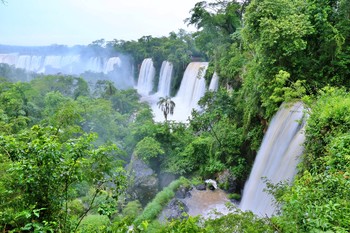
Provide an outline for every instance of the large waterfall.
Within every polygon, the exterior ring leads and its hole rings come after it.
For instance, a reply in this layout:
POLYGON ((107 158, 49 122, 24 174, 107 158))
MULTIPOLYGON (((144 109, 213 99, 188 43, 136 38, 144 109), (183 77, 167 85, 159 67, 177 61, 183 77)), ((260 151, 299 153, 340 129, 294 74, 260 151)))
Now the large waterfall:
POLYGON ((163 97, 170 96, 170 91, 171 83, 173 72, 173 64, 167 61, 163 61, 160 72, 158 88, 157 95, 163 97))
POLYGON ((239 207, 243 210, 250 210, 259 215, 264 216, 270 216, 276 213, 277 209, 273 203, 273 197, 264 191, 266 185, 262 178, 266 178, 270 182, 276 184, 281 181, 291 181, 295 175, 299 157, 303 153, 303 148, 302 144, 305 139, 304 133, 303 106, 301 103, 297 103, 290 107, 286 108, 283 104, 280 109, 273 118, 264 138, 254 164, 249 178, 244 188, 242 200, 239 207))
POLYGON ((184 74, 180 87, 176 95, 173 100, 175 102, 176 106, 174 111, 174 115, 168 118, 180 122, 185 122, 190 115, 193 109, 199 109, 198 102, 204 95, 206 91, 206 85, 204 77, 208 64, 207 62, 191 62, 187 67, 184 74))
POLYGON ((4 63, 14 67, 23 69, 34 72, 39 73, 51 74, 60 72, 66 74, 80 74, 86 71, 89 71, 99 73, 103 73, 107 74, 112 71, 117 67, 121 67, 121 61, 119 57, 114 57, 106 58, 98 57, 82 58, 79 54, 71 55, 27 55, 15 53, 9 54, 0 54, 0 63, 4 63))
MULTIPOLYGON (((185 122, 191 114, 192 109, 199 109, 198 102, 205 93, 206 89, 206 85, 204 77, 208 64, 207 62, 192 62, 187 67, 184 73, 180 87, 175 97, 171 99, 175 102, 174 114, 168 116, 168 120, 174 120, 180 122, 185 122)), ((137 88, 138 92, 142 95, 142 99, 146 101, 150 104, 154 114, 155 121, 164 121, 164 117, 163 114, 157 105, 159 98, 169 96, 170 92, 170 87, 173 67, 171 63, 166 61, 162 63, 159 81, 158 90, 155 94, 150 94, 153 88, 153 84, 155 73, 152 60, 148 58, 142 62, 137 88)))
POLYGON ((151 58, 147 58, 143 60, 140 71, 137 85, 137 89, 138 93, 144 96, 150 96, 148 95, 152 92, 154 83, 154 79, 156 71, 154 67, 153 62, 151 58))
POLYGON ((132 65, 128 56, 125 56, 102 48, 98 49, 87 46, 76 46, 70 47, 57 45, 32 47, 20 46, 12 46, 0 45, 0 62, 16 68, 23 69, 29 72, 43 74, 54 74, 75 75, 83 77, 91 84, 100 79, 113 81, 117 88, 124 89, 131 88, 135 86, 134 82, 132 65))

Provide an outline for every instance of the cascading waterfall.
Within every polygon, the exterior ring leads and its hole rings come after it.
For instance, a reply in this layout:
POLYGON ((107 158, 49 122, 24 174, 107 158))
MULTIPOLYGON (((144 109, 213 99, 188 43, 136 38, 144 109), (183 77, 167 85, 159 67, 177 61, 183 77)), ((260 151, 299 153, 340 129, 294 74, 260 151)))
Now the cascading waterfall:
POLYGON ((199 109, 198 102, 204 95, 206 91, 206 85, 204 77, 206 70, 208 66, 208 62, 191 62, 187 67, 184 73, 183 78, 178 91, 176 95, 173 99, 176 105, 174 110, 174 114, 168 117, 170 120, 174 120, 178 122, 185 122, 190 115, 193 109, 199 109))
POLYGON ((153 62, 151 58, 147 58, 143 60, 140 71, 137 85, 137 89, 138 93, 144 96, 147 96, 152 92, 154 79, 156 71, 153 65, 153 62))
MULTIPOLYGON (((43 49, 42 53, 35 51, 35 53, 22 54, 22 52, 4 54, 0 54, 0 63, 4 63, 14 67, 26 70, 26 71, 45 74, 55 74, 59 73, 69 75, 80 75, 86 72, 97 73, 103 73, 103 75, 94 76, 93 80, 98 80, 99 78, 106 79, 113 81, 118 88, 123 89, 134 87, 133 71, 128 58, 124 56, 118 57, 108 57, 90 56, 83 52, 80 54, 71 52, 58 55, 57 51, 52 54, 47 54, 47 50, 43 49)), ((91 74, 86 74, 86 76, 91 76, 91 74)))
MULTIPOLYGON (((206 85, 204 77, 208 64, 207 62, 193 62, 188 65, 186 69, 178 92, 176 96, 172 99, 175 103, 174 114, 168 116, 168 120, 173 120, 179 122, 185 122, 191 114, 192 109, 199 109, 198 102, 201 97, 205 94, 206 89, 206 85)), ((154 120, 159 122, 164 121, 164 117, 157 104, 160 96, 164 97, 167 95, 161 95, 158 93, 165 93, 165 89, 170 91, 170 86, 168 90, 167 87, 163 89, 159 87, 159 89, 157 93, 153 95, 149 95, 150 90, 153 90, 149 87, 153 86, 153 79, 149 78, 145 81, 143 82, 146 87, 142 86, 140 80, 143 79, 146 80, 145 75, 152 74, 154 78, 153 70, 150 67, 154 69, 153 64, 150 66, 150 59, 145 59, 142 64, 140 74, 139 80, 137 88, 139 93, 143 96, 143 100, 147 101, 150 104, 154 114, 154 120), (139 91, 145 89, 147 91, 139 91), (146 66, 150 68, 146 69, 146 66)), ((171 72, 172 66, 169 64, 164 65, 164 72, 168 74, 165 76, 169 77, 171 72)), ((171 79, 167 78, 166 84, 170 85, 171 79)))
POLYGON ((214 72, 214 73, 211 80, 208 90, 211 91, 217 91, 219 84, 219 78, 216 72, 214 72))
POLYGON ((266 178, 269 182, 276 184, 281 181, 291 181, 294 177, 297 171, 296 168, 299 158, 302 154, 303 148, 302 144, 305 139, 304 130, 303 111, 304 109, 302 103, 297 103, 290 107, 286 108, 283 104, 280 109, 275 116, 274 116, 263 140, 255 161, 249 178, 243 191, 243 196, 239 207, 244 211, 249 210, 253 211, 255 214, 263 216, 270 216, 276 213, 277 210, 273 203, 273 197, 264 191, 266 185, 262 178, 262 177, 266 178))
POLYGON ((170 91, 171 83, 173 72, 173 64, 167 61, 163 61, 162 64, 160 72, 158 88, 157 95, 163 97, 170 96, 170 91))
POLYGON ((120 67, 121 67, 121 61, 119 57, 113 57, 109 58, 105 64, 103 72, 106 74, 113 71, 115 68, 115 66, 120 67))
POLYGON ((42 73, 47 74, 56 73, 60 72, 66 74, 79 74, 88 71, 99 73, 103 73, 107 74, 115 69, 116 66, 121 68, 121 61, 119 57, 111 57, 107 59, 104 59, 100 57, 93 57, 86 59, 83 58, 79 55, 47 55, 43 56, 37 55, 27 55, 15 53, 9 54, 0 54, 0 63, 4 63, 14 67, 19 68, 38 73, 42 73))

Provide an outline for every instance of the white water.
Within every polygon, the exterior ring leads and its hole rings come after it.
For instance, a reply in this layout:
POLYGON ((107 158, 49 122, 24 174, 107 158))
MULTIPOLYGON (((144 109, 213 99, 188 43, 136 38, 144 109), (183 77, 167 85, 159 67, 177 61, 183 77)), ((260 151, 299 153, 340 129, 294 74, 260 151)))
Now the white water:
POLYGON ((214 73, 211 80, 208 90, 211 91, 217 91, 219 84, 219 78, 216 72, 214 72, 214 73))
POLYGON ((77 74, 82 73, 86 71, 90 71, 98 73, 103 73, 107 74, 115 69, 116 66, 121 68, 121 61, 119 57, 113 57, 106 59, 99 57, 92 57, 88 59, 84 59, 79 55, 48 55, 44 56, 36 55, 26 55, 15 53, 9 54, 0 54, 0 63, 4 63, 14 67, 19 68, 38 73, 50 74, 52 73, 77 74))
POLYGON ((245 211, 250 210, 254 212, 255 214, 263 216, 271 216, 276 214, 277 208, 273 203, 273 197, 264 191, 266 185, 261 178, 265 177, 271 182, 275 184, 281 181, 291 181, 297 172, 296 168, 299 158, 303 152, 303 148, 302 144, 305 139, 304 132, 304 124, 297 122, 303 118, 303 107, 301 103, 295 103, 292 107, 286 108, 283 105, 273 118, 264 138, 254 164, 249 178, 244 188, 242 200, 240 204, 240 208, 245 211))
POLYGON ((139 94, 146 97, 150 95, 151 91, 152 93, 154 79, 156 71, 153 65, 153 62, 151 58, 147 58, 143 60, 140 71, 138 80, 137 87, 136 87, 139 94))
POLYGON ((176 105, 174 111, 174 115, 169 116, 169 120, 174 120, 180 122, 186 122, 191 114, 193 108, 194 109, 199 110, 198 102, 204 95, 206 91, 206 85, 204 77, 208 64, 207 62, 191 62, 187 67, 184 74, 179 90, 176 95, 173 99, 176 105))
POLYGON ((173 64, 167 61, 163 61, 160 72, 158 88, 158 90, 156 94, 160 97, 163 97, 170 96, 170 91, 171 83, 173 72, 173 64))
MULTIPOLYGON (((206 86, 204 77, 208 64, 207 62, 193 62, 188 65, 186 69, 179 89, 176 96, 171 100, 175 102, 174 115, 168 115, 168 120, 173 120, 179 122, 186 122, 191 114, 193 108, 199 110, 198 102, 202 96, 206 93, 206 86)), ((138 83, 137 87, 138 93, 142 94, 142 100, 147 101, 150 105, 153 111, 155 121, 160 122, 165 121, 163 114, 157 105, 160 96, 159 92, 163 92, 163 90, 159 90, 156 94, 150 95, 149 94, 152 89, 153 85, 153 80, 154 74, 153 65, 149 59, 145 59, 142 64, 138 83)), ((171 79, 167 79, 167 85, 170 85, 171 79)), ((167 66, 169 70, 165 73, 170 73, 170 66, 167 66)))

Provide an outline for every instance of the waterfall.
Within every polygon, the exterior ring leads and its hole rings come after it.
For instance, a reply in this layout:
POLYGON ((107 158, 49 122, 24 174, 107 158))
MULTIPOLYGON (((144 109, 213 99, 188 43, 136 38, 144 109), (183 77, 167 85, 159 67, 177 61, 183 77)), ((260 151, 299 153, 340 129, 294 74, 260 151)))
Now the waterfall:
POLYGON ((168 118, 180 122, 185 122, 191 114, 193 108, 199 110, 198 102, 204 95, 206 91, 206 85, 204 77, 208 64, 208 62, 191 62, 187 67, 184 74, 180 87, 174 99, 173 100, 176 105, 174 111, 174 115, 168 118))
POLYGON ((112 71, 117 67, 121 67, 121 59, 118 57, 113 57, 106 59, 99 57, 91 57, 87 59, 82 58, 80 55, 48 55, 44 56, 36 55, 27 55, 15 53, 10 54, 0 54, 0 63, 4 63, 17 68, 26 69, 24 70, 40 73, 50 74, 54 73, 75 74, 79 74, 88 71, 99 73, 103 72, 103 73, 107 74, 112 71))
POLYGON ((93 57, 89 58, 88 62, 87 62, 85 70, 98 73, 102 73, 103 71, 104 64, 105 62, 103 61, 105 60, 100 57, 93 57))
POLYGON ((139 94, 146 96, 148 96, 153 89, 153 84, 156 71, 153 65, 153 62, 151 58, 147 58, 143 60, 140 71, 137 86, 137 90, 139 94))
POLYGON ((119 57, 112 57, 110 58, 109 58, 105 65, 103 73, 104 72, 106 74, 114 70, 115 69, 115 65, 119 67, 121 66, 121 61, 119 57))
POLYGON ((58 73, 70 75, 81 75, 89 78, 92 74, 83 74, 88 71, 94 73, 102 73, 105 75, 95 75, 93 80, 106 79, 113 81, 118 88, 122 89, 134 87, 134 80, 132 74, 131 64, 128 57, 124 56, 120 57, 103 57, 87 55, 83 50, 81 54, 76 51, 63 52, 53 51, 53 54, 49 54, 44 48, 41 52, 37 50, 24 54, 23 50, 19 49, 18 52, 10 53, 0 53, 0 63, 4 63, 14 67, 15 68, 20 68, 30 72, 46 74, 56 74, 58 73))
POLYGON ((219 78, 216 72, 214 72, 214 73, 211 80, 208 90, 211 91, 217 91, 219 84, 219 78))
POLYGON ((173 73, 173 64, 167 61, 163 61, 161 67, 159 80, 158 89, 157 95, 163 97, 170 96, 170 93, 171 81, 173 73))
MULTIPOLYGON (((206 85, 204 77, 208 64, 207 62, 191 62, 187 67, 184 73, 183 78, 176 96, 172 99, 175 103, 174 114, 168 116, 168 120, 173 120, 179 122, 185 122, 191 114, 192 109, 199 109, 198 102, 205 93, 206 89, 206 85)), ((163 114, 157 105, 158 100, 159 96, 157 92, 157 94, 142 98, 150 104, 154 114, 154 120, 160 122, 165 120, 163 114)), ((169 83, 170 86, 170 80, 169 83)))
POLYGON ((256 158, 249 178, 245 185, 242 200, 239 207, 243 210, 252 210, 255 214, 263 216, 270 216, 276 213, 277 210, 273 203, 273 196, 263 191, 266 187, 265 182, 263 182, 262 177, 266 177, 268 181, 275 184, 281 181, 292 180, 296 173, 296 168, 299 158, 303 151, 302 143, 305 141, 303 117, 303 106, 301 103, 297 103, 287 109, 284 104, 273 118, 264 138, 256 158))

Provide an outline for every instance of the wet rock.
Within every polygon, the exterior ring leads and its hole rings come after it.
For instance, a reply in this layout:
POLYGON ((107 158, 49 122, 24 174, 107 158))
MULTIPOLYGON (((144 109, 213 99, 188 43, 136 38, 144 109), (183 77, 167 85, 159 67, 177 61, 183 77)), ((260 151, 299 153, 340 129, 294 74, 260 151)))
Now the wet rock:
POLYGON ((217 176, 216 180, 218 184, 219 187, 224 190, 231 193, 235 192, 239 192, 237 183, 236 178, 229 170, 224 170, 224 171, 217 174, 217 176))
POLYGON ((198 190, 206 190, 206 185, 204 184, 199 184, 194 187, 198 190))
POLYGON ((163 210, 160 215, 159 219, 161 222, 170 221, 174 219, 182 219, 186 218, 186 213, 187 213, 189 209, 188 208, 184 202, 176 198, 173 198, 163 210))
POLYGON ((175 193, 175 197, 178 198, 183 199, 189 197, 191 197, 191 193, 190 192, 191 188, 190 187, 180 186, 176 192, 175 193))
POLYGON ((146 163, 139 159, 134 155, 132 155, 131 161, 126 167, 128 174, 129 183, 127 191, 129 195, 129 199, 134 200, 139 200, 142 205, 144 206, 155 197, 159 190, 158 189, 159 181, 155 173, 146 163))

